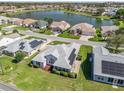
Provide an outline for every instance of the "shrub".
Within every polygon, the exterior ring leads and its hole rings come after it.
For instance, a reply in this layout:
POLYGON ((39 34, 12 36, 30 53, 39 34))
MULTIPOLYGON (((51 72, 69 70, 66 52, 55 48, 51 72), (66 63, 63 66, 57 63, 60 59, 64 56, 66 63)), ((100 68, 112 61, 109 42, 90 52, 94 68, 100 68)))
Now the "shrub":
POLYGON ((63 71, 60 71, 60 75, 67 77, 68 77, 68 73, 63 71))
POLYGON ((69 73, 69 77, 72 78, 76 78, 76 74, 74 73, 69 73))
POLYGON ((76 59, 77 60, 79 60, 80 61, 82 57, 82 56, 78 54, 78 55, 76 59))
POLYGON ((39 68, 39 65, 33 65, 34 68, 39 68))
POLYGON ((24 59, 25 55, 25 54, 21 52, 17 52, 15 57, 15 61, 18 62, 24 59))
POLYGON ((54 73, 60 75, 60 71, 57 71, 54 73))

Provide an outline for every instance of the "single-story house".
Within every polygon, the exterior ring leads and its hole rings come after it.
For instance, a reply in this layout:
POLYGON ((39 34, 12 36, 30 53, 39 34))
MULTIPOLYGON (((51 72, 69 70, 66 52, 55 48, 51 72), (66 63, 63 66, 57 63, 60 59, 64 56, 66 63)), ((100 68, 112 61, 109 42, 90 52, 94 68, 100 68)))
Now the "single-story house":
POLYGON ((44 41, 40 39, 34 39, 36 40, 32 39, 32 40, 31 40, 22 39, 18 40, 8 45, 4 51, 4 54, 11 55, 11 56, 15 56, 16 52, 19 51, 23 52, 24 53, 28 56, 32 55, 33 54, 38 51, 41 47, 41 46, 44 41))
POLYGON ((50 46, 44 51, 40 53, 35 57, 32 59, 32 64, 35 65, 36 65, 44 69, 45 67, 50 66, 55 69, 60 70, 62 70, 68 72, 74 72, 74 68, 76 65, 75 66, 76 58, 76 57, 78 53, 80 46, 79 44, 73 43, 74 44, 65 45, 65 44, 53 46, 52 45, 50 46))
POLYGON ((41 20, 37 21, 34 25, 34 27, 40 29, 47 28, 48 26, 48 22, 41 20))
POLYGON ((70 29, 70 33, 74 34, 75 35, 83 35, 92 36, 96 35, 96 31, 94 27, 93 26, 93 25, 86 23, 80 23, 75 25, 70 29))
POLYGON ((11 43, 19 39, 20 38, 11 39, 13 38, 9 38, 3 37, 5 38, 1 38, 0 41, 0 47, 9 45, 11 43))
POLYGON ((33 27, 33 24, 38 20, 29 19, 31 18, 26 18, 25 20, 24 18, 22 25, 25 26, 29 27, 33 27))
POLYGON ((119 27, 114 25, 112 26, 101 26, 101 28, 102 32, 101 30, 102 36, 107 36, 116 31, 119 30, 119 27))
POLYGON ((92 72, 93 80, 101 82, 108 83, 114 85, 124 86, 124 56, 118 54, 114 54, 110 53, 109 52, 106 48, 102 47, 94 47, 93 50, 93 70, 92 72))
POLYGON ((1 16, 0 17, 0 24, 3 25, 1 24, 6 24, 10 22, 11 19, 9 17, 1 16))
POLYGON ((60 32, 66 30, 69 28, 70 28, 70 24, 65 21, 61 21, 59 22, 54 21, 53 23, 52 21, 52 25, 51 23, 50 28, 53 30, 51 31, 60 32))
POLYGON ((12 21, 13 24, 16 25, 22 25, 23 23, 23 19, 15 18, 13 18, 12 21))

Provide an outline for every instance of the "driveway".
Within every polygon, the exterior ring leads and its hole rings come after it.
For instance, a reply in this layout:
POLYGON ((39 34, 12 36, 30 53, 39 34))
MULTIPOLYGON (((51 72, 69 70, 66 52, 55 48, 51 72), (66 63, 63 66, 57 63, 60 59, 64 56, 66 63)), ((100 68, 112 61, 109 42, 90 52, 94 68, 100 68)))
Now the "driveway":
POLYGON ((92 36, 88 36, 82 35, 80 38, 80 40, 84 41, 88 41, 88 39, 94 37, 92 36))

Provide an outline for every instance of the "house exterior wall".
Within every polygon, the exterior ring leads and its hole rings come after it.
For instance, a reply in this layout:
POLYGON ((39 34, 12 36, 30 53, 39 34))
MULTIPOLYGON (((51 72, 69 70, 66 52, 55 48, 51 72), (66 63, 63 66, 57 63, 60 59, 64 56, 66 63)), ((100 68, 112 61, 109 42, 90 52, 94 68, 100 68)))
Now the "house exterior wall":
POLYGON ((102 76, 98 75, 93 75, 93 80, 100 82, 111 84, 120 86, 124 86, 124 79, 123 81, 122 79, 123 83, 121 84, 120 84, 117 82, 121 79, 119 79, 111 77, 102 76), (112 83, 111 81, 110 83, 109 78, 113 79, 112 83), (115 82, 115 80, 116 80, 116 81, 115 82))
POLYGON ((32 61, 33 66, 34 65, 37 65, 41 68, 45 68, 46 64, 47 63, 43 62, 32 61))

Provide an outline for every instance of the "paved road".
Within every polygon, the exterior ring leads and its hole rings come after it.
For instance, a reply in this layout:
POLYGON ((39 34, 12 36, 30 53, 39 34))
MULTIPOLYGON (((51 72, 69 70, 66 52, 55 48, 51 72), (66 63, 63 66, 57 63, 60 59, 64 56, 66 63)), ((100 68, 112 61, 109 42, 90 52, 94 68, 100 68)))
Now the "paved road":
POLYGON ((19 89, 17 89, 13 86, 11 86, 7 84, 1 83, 0 81, 0 91, 19 91, 19 89))
POLYGON ((45 38, 47 39, 60 41, 67 42, 77 43, 85 45, 98 46, 104 46, 107 44, 105 43, 99 42, 85 41, 73 39, 65 38, 55 36, 49 35, 40 34, 35 32, 29 31, 19 31, 20 34, 31 35, 36 37, 45 38))

